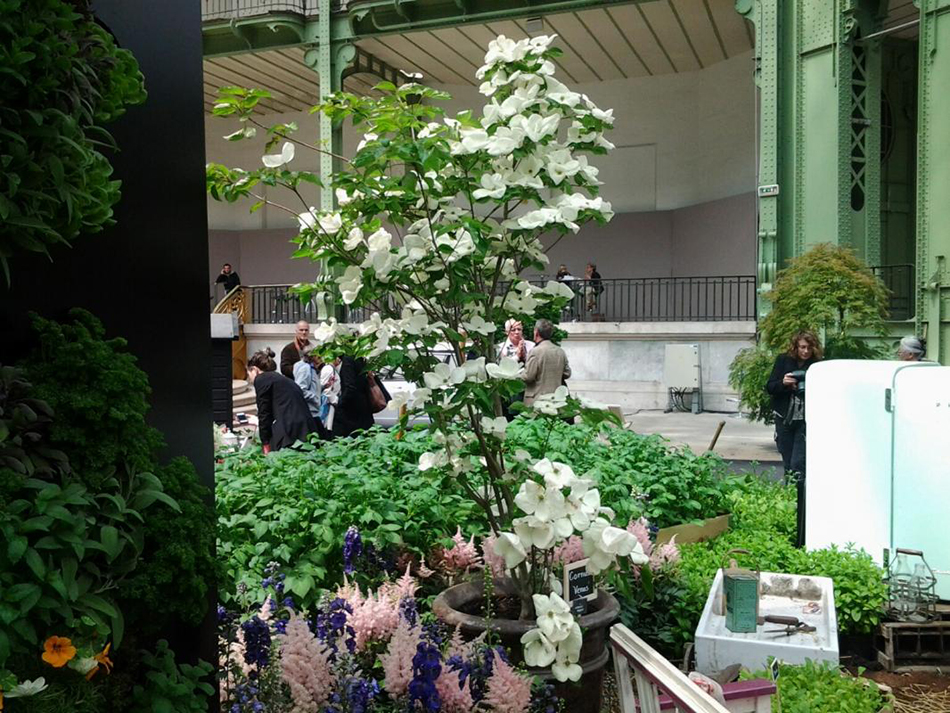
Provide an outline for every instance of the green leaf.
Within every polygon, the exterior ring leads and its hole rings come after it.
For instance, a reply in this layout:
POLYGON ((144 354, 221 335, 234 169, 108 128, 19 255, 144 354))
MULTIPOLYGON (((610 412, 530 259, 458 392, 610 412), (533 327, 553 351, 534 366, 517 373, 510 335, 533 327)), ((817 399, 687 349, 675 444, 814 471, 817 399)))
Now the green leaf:
POLYGON ((101 544, 104 551, 107 555, 110 562, 118 556, 120 548, 119 543, 119 536, 118 531, 114 526, 108 525, 104 525, 101 529, 101 544))
POLYGON ((46 571, 46 566, 38 552, 34 549, 28 548, 25 553, 25 562, 37 578, 41 580, 41 581, 45 579, 46 571))
POLYGON ((79 598, 77 603, 100 612, 112 618, 118 617, 118 611, 110 602, 96 594, 88 593, 79 598))
POLYGON ((8 543, 7 550, 7 556, 9 559, 11 564, 16 564, 24 554, 26 551, 28 543, 26 538, 21 536, 16 536, 8 543))

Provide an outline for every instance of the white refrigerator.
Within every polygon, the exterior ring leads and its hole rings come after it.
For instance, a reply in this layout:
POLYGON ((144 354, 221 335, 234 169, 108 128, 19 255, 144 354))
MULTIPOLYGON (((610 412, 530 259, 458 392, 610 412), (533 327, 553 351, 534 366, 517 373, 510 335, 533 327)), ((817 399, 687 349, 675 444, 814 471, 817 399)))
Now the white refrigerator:
POLYGON ((851 543, 866 550, 881 565, 884 551, 899 548, 922 550, 937 577, 937 595, 942 599, 950 599, 950 368, 926 362, 835 360, 814 364, 806 374, 806 545, 809 549, 851 543))

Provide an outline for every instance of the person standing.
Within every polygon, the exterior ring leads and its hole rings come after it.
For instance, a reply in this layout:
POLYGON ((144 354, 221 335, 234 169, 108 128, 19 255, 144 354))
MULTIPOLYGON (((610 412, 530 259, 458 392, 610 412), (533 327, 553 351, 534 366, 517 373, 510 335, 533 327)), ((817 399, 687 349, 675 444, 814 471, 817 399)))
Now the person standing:
POLYGON ((786 473, 791 473, 796 483, 798 496, 798 527, 797 546, 804 547, 806 442, 805 401, 805 374, 808 368, 823 357, 822 348, 815 334, 803 329, 792 337, 788 351, 777 358, 765 389, 770 395, 776 430, 776 444, 781 455, 786 473))
POLYGON ((238 274, 232 270, 232 266, 228 263, 224 263, 221 271, 215 281, 215 285, 223 283, 224 287, 225 295, 231 292, 235 287, 239 286, 241 282, 238 274))
POLYGON ((338 436, 349 436, 356 431, 370 429, 375 423, 369 392, 369 374, 366 369, 366 364, 364 358, 354 358, 350 356, 342 356, 339 372, 340 386, 339 402, 336 407, 333 419, 333 435, 338 436))
POLYGON ((566 354, 562 348, 551 341, 554 331, 553 323, 545 319, 540 319, 535 323, 534 337, 536 344, 528 356, 525 366, 525 390, 524 401, 527 406, 531 405, 538 396, 551 393, 564 384, 571 375, 571 371, 566 354))
POLYGON ((335 412, 341 391, 338 369, 340 362, 339 358, 325 363, 320 371, 320 378, 322 391, 321 396, 321 409, 320 416, 324 426, 328 431, 332 432, 335 412))
POLYGON ((296 324, 294 340, 283 347, 280 357, 280 372, 288 378, 294 379, 294 365, 300 361, 302 349, 310 344, 309 338, 310 332, 310 326, 308 322, 301 320, 296 324))
POLYGON ((505 330, 507 337, 500 350, 499 357, 507 357, 516 359, 523 365, 526 361, 528 356, 535 346, 535 342, 524 339, 523 325, 520 321, 513 319, 508 319, 505 324, 505 330))
POLYGON ((290 446, 299 441, 306 441, 310 434, 322 431, 311 415, 301 391, 294 382, 276 371, 273 351, 268 348, 253 354, 247 363, 248 379, 255 389, 258 413, 258 427, 264 454, 290 446))
POLYGON ((592 263, 588 263, 585 269, 585 277, 586 283, 585 287, 587 300, 587 311, 594 312, 597 308, 600 295, 604 290, 600 273, 597 271, 596 264, 592 263))
POLYGON ((294 366, 293 370, 294 380, 302 393, 312 416, 316 419, 320 417, 321 384, 319 370, 322 366, 322 361, 317 354, 313 345, 308 345, 301 349, 301 359, 294 366))

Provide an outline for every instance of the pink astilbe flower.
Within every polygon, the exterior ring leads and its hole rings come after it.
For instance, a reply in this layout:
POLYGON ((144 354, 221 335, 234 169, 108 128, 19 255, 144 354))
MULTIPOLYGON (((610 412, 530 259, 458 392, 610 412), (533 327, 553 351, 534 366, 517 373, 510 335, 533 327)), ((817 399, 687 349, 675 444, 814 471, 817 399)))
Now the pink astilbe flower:
POLYGON ((334 682, 328 652, 325 645, 312 634, 305 618, 293 612, 286 625, 286 634, 281 637, 280 660, 282 678, 288 685, 294 704, 293 713, 318 713, 327 701, 334 682))
POLYGON ((335 596, 345 599, 352 608, 352 612, 347 622, 353 627, 356 650, 363 651, 370 641, 384 641, 390 638, 399 623, 399 605, 402 599, 407 596, 412 597, 417 589, 416 583, 409 573, 408 567, 406 574, 395 582, 385 582, 375 594, 370 590, 364 595, 357 586, 346 581, 337 591, 335 596))
POLYGON ((675 540, 675 536, 667 543, 657 546, 650 557, 650 566, 651 570, 655 571, 667 564, 672 564, 678 562, 680 558, 680 552, 675 540))
POLYGON ((391 697, 397 698, 406 694, 413 677, 413 666, 412 661, 421 638, 421 627, 410 625, 404 618, 400 620, 391 638, 387 651, 379 656, 384 674, 384 687, 389 693, 391 697))
POLYGON ((469 657, 470 649, 469 645, 465 643, 459 627, 455 627, 447 645, 444 657, 447 660, 455 656, 459 656, 463 658, 469 657))
POLYGON ((410 569, 411 565, 407 565, 405 574, 395 582, 387 582, 381 585, 379 592, 380 596, 384 596, 396 602, 397 606, 405 597, 413 598, 418 588, 416 581, 410 574, 410 569))
POLYGON ((496 655, 493 667, 493 671, 487 682, 487 690, 483 702, 488 705, 492 713, 527 713, 531 702, 531 680, 520 674, 511 666, 496 655))
POLYGON ((654 546, 649 534, 649 521, 642 517, 636 520, 631 520, 626 528, 628 532, 636 537, 640 544, 645 555, 649 557, 653 550, 654 546))
POLYGON ((435 683, 436 688, 442 705, 441 710, 445 713, 471 713, 474 707, 474 702, 468 685, 460 685, 460 671, 450 671, 443 667, 441 672, 435 683))
POLYGON ((481 548, 485 564, 489 567, 494 577, 503 577, 506 571, 503 557, 495 553, 494 547, 497 537, 493 534, 482 540, 481 548))
POLYGON ((442 548, 437 556, 441 568, 448 577, 453 578, 469 572, 473 569, 480 568, 483 563, 474 542, 474 535, 466 542, 458 526, 457 532, 453 537, 454 545, 449 549, 442 548))
POLYGON ((585 557, 582 538, 576 535, 572 535, 554 549, 553 558, 554 562, 564 565, 579 561, 585 557))
POLYGON ((399 620, 398 602, 393 602, 391 597, 370 593, 357 604, 350 603, 353 611, 347 622, 354 628, 356 650, 363 651, 370 641, 384 641, 390 638, 397 627, 399 620))

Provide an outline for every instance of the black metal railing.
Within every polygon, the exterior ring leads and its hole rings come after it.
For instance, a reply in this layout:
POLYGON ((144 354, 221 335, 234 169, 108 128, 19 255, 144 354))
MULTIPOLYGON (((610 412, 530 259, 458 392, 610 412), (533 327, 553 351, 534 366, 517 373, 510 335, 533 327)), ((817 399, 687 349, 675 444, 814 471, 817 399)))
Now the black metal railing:
MULTIPOLYGON (((302 320, 314 323, 322 321, 317 299, 313 298, 306 302, 302 302, 299 296, 290 292, 291 285, 256 285, 258 286, 243 286, 249 293, 249 324, 292 324, 302 320)), ((364 308, 351 308, 340 304, 327 312, 326 317, 337 317, 342 323, 359 323, 367 319, 371 311, 364 308)))
POLYGON ((308 12, 308 4, 312 5, 311 12, 316 12, 316 3, 312 0, 308 3, 307 0, 202 0, 202 20, 207 21, 244 18, 265 15, 272 13, 293 13, 306 16, 308 12))
POLYGON ((871 268, 872 272, 880 279, 889 291, 888 308, 890 319, 896 321, 912 319, 915 315, 915 301, 916 295, 915 272, 915 264, 900 264, 899 265, 877 266, 871 268))
MULTIPOLYGON (((754 320, 756 312, 755 278, 751 276, 705 276, 701 277, 618 278, 594 280, 573 280, 565 283, 574 291, 574 296, 561 315, 563 322, 608 322, 739 321, 754 320)), ((249 322, 258 324, 265 323, 288 324, 303 320, 314 322, 320 321, 316 298, 304 303, 290 291, 290 285, 244 286, 249 292, 249 322)), ((354 323, 364 321, 373 309, 343 307, 336 308, 339 321, 354 323)), ((543 287, 548 280, 529 280, 534 285, 543 287)))
MULTIPOLYGON (((739 321, 754 320, 756 316, 756 285, 754 276, 692 276, 688 277, 625 278, 606 278, 591 280, 568 280, 564 283, 574 291, 574 297, 561 316, 563 322, 654 322, 739 321)), ((531 280, 532 284, 544 286, 548 279, 531 280)))

